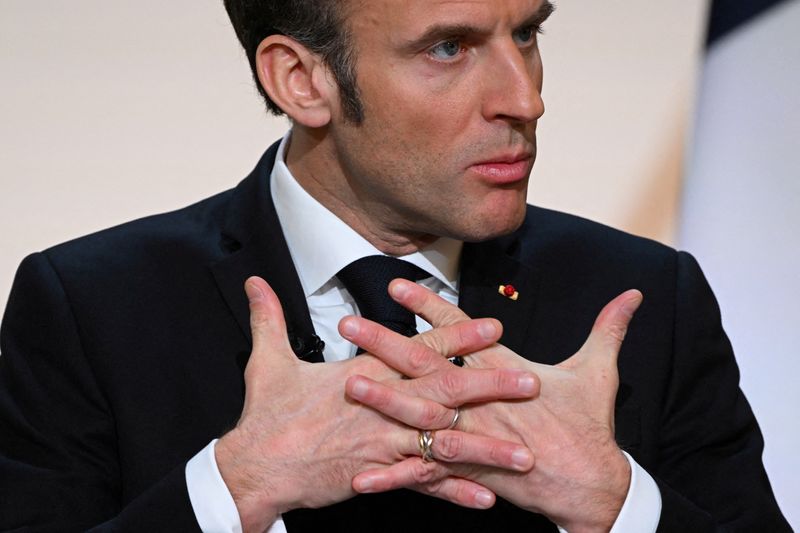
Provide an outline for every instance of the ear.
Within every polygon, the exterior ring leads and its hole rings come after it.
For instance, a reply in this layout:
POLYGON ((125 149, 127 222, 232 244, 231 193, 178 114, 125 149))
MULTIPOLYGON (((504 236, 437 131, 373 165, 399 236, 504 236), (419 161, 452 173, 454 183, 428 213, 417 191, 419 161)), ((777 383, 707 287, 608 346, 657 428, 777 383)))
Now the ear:
POLYGON ((327 125, 331 119, 331 106, 337 97, 337 89, 321 59, 295 40, 282 35, 271 35, 259 44, 256 54, 259 81, 271 99, 295 122, 311 128, 318 128, 327 125))

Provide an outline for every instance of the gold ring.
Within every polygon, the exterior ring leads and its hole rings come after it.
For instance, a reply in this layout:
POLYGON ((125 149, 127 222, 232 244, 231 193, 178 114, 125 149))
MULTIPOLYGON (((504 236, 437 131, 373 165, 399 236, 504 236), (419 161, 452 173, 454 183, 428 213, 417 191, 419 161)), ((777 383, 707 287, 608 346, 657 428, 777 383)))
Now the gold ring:
POLYGON ((432 447, 434 440, 435 431, 420 430, 418 433, 418 440, 421 458, 422 458, 423 462, 428 462, 435 461, 432 452, 432 447))

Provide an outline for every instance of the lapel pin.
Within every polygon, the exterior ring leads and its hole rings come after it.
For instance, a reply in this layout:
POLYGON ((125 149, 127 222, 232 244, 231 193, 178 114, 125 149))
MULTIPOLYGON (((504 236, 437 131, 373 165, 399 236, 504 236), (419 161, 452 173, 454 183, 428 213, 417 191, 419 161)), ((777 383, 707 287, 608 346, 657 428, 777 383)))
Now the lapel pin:
POLYGON ((514 301, 518 300, 519 294, 514 287, 515 286, 508 284, 510 285, 499 285, 498 293, 514 301))

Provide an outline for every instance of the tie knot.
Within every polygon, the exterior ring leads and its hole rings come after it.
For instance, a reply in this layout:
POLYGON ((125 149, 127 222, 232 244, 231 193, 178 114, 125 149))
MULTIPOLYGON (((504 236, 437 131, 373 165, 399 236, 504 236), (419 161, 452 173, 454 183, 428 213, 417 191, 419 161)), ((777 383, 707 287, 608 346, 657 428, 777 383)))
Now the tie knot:
POLYGON ((388 293, 388 285, 395 277, 416 281, 430 276, 426 271, 406 261, 388 256, 367 256, 351 263, 342 269, 337 276, 353 297, 363 317, 381 324, 394 331, 408 336, 416 334, 414 315, 391 299, 388 293))

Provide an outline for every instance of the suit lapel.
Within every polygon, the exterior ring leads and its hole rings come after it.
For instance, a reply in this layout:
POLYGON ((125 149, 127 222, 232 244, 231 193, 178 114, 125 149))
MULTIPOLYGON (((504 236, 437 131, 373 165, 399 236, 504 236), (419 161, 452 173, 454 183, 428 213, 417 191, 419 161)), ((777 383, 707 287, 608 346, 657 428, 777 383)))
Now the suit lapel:
POLYGON ((282 304, 292 347, 299 358, 314 362, 322 361, 321 349, 316 338, 304 294, 277 217, 269 189, 270 174, 277 154, 277 142, 264 155, 254 171, 233 191, 233 195, 222 232, 222 245, 229 255, 211 266, 212 273, 223 297, 248 341, 252 343, 249 321, 249 308, 243 285, 247 278, 255 275, 264 278, 276 293, 282 304))
MULTIPOLYGON (((248 277, 256 275, 266 279, 282 303, 293 351, 302 359, 315 362, 323 361, 300 281, 293 263, 274 208, 269 188, 269 179, 278 149, 277 142, 264 155, 255 169, 233 192, 222 233, 221 245, 229 254, 210 268, 224 299, 248 341, 252 342, 249 321, 249 308, 243 286, 248 277)), ((482 243, 466 243, 462 253, 459 305, 470 317, 495 317, 503 324, 504 332, 500 342, 522 355, 530 324, 534 321, 538 280, 530 268, 513 257, 519 240, 513 235, 482 243), (518 294, 516 301, 499 293, 499 285, 512 285, 518 294)))
POLYGON ((504 332, 500 343, 525 356, 523 349, 530 325, 533 321, 536 305, 538 286, 537 278, 529 267, 521 263, 512 256, 518 240, 513 236, 482 243, 466 243, 462 253, 459 305, 470 317, 492 317, 497 319, 503 324, 504 332), (516 301, 500 293, 499 289, 500 285, 512 285, 518 294, 516 301))

